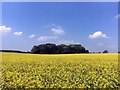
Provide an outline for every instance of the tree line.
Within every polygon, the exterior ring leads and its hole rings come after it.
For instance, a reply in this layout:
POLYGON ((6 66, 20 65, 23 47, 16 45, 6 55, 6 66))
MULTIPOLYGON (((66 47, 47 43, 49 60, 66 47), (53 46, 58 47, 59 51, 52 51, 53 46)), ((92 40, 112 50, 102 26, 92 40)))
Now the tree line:
POLYGON ((28 54, 32 52, 28 51, 24 51, 14 50, 0 50, 0 52, 5 52, 12 53, 10 52, 15 53, 28 53, 28 54))
POLYGON ((33 47, 31 51, 31 53, 36 54, 67 54, 80 53, 89 53, 89 50, 86 50, 82 45, 78 44, 73 44, 67 45, 63 44, 59 45, 48 43, 47 44, 43 44, 36 46, 37 45, 33 46, 33 47))
POLYGON ((82 53, 93 53, 91 54, 98 53, 109 53, 108 50, 104 50, 103 52, 89 52, 89 50, 86 50, 82 45, 78 44, 71 44, 67 45, 63 44, 58 45, 50 43, 45 43, 47 44, 42 44, 33 46, 31 50, 32 51, 25 51, 11 50, 0 50, 0 52, 7 52, 22 53, 26 53, 30 54, 28 53, 35 54, 67 54, 82 53))

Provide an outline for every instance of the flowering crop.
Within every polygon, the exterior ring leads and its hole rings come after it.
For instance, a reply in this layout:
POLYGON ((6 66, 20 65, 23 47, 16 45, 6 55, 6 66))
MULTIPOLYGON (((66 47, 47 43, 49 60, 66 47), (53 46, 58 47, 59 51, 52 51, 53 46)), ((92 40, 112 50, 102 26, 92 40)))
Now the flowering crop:
POLYGON ((6 88, 118 88, 120 84, 119 85, 118 76, 118 55, 116 54, 50 54, 52 55, 46 54, 38 54, 40 55, 34 54, 30 54, 10 53, 2 53, 2 69, 1 67, 2 73, 1 71, 2 78, 1 76, 2 82, 1 80, 2 84, 1 88, 3 89, 6 88))

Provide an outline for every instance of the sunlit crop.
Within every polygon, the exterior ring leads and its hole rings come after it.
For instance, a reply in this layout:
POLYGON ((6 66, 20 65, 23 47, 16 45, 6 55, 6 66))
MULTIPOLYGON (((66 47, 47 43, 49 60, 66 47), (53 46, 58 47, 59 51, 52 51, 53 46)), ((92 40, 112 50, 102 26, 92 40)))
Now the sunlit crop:
POLYGON ((119 85, 118 76, 118 55, 116 54, 62 54, 44 55, 38 54, 40 55, 30 54, 25 54, 7 53, 2 53, 2 79, 1 84, 2 82, 2 89, 7 88, 118 88, 120 84, 119 85))

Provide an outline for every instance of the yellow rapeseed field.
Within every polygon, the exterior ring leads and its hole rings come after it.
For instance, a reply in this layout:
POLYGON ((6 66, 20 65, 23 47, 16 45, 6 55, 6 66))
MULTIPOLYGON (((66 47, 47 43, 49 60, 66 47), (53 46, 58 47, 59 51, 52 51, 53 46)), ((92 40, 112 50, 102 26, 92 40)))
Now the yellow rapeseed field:
POLYGON ((118 88, 120 85, 118 79, 118 55, 116 54, 45 54, 30 54, 10 53, 2 53, 2 60, 0 68, 1 67, 2 67, 1 70, 2 71, 0 75, 2 75, 1 79, 2 86, 0 87, 4 90, 6 88, 118 88))

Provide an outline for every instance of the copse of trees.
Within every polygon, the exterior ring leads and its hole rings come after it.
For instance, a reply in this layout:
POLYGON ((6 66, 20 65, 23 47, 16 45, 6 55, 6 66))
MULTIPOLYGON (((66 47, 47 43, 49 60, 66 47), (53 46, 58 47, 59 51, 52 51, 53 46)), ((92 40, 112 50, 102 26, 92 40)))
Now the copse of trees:
POLYGON ((36 54, 67 54, 80 53, 89 53, 89 51, 85 49, 82 45, 78 44, 73 44, 67 45, 63 44, 59 45, 48 43, 47 44, 43 44, 36 46, 37 45, 33 46, 33 47, 31 51, 31 53, 36 54))
POLYGON ((13 52, 18 53, 22 53, 22 51, 14 50, 0 50, 0 52, 13 52))

